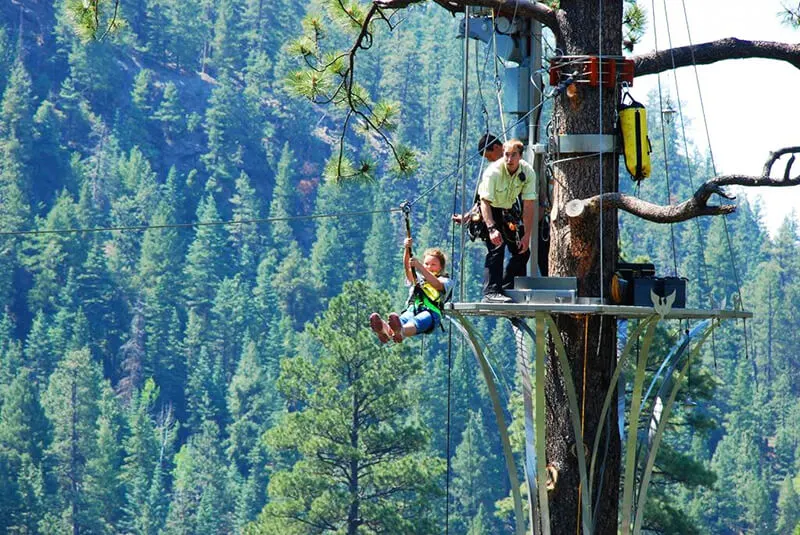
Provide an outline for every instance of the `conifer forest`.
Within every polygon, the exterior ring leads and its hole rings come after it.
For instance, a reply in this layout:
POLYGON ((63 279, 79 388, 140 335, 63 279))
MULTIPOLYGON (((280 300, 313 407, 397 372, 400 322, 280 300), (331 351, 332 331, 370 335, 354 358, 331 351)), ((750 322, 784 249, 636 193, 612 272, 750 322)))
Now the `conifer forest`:
MULTIPOLYGON (((359 52, 356 75, 364 93, 396 101, 394 139, 414 152, 416 161, 401 173, 391 149, 376 135, 342 128, 346 112, 297 95, 304 16, 327 0, 126 0, 101 2, 105 14, 92 36, 74 14, 96 0, 0 0, 0 533, 31 534, 514 534, 510 484, 494 414, 479 367, 458 333, 449 327, 396 344, 381 345, 369 327, 370 312, 402 311, 407 295, 402 266, 405 227, 399 205, 413 200, 410 217, 415 251, 438 245, 447 253, 457 301, 480 301, 485 245, 462 238, 450 215, 461 210, 460 162, 466 162, 467 203, 481 171, 475 145, 485 129, 500 133, 493 63, 485 45, 472 48, 466 129, 467 152, 460 151, 463 40, 457 38, 458 19, 431 1, 409 6, 391 31, 377 31, 369 47, 359 52), (346 149, 342 164, 353 176, 336 176, 340 137, 346 149)), ((770 237, 762 220, 762 207, 740 194, 734 214, 660 226, 619 212, 619 248, 624 261, 652 262, 659 274, 685 277, 689 308, 744 306, 753 319, 722 322, 694 362, 676 402, 657 459, 644 517, 645 533, 800 535, 800 226, 792 216, 770 237)), ((653 173, 639 188, 621 172, 620 189, 660 204, 691 197, 696 185, 714 174, 708 146, 684 143, 680 124, 650 112, 653 173)), ((484 316, 473 321, 485 341, 508 413, 515 456, 523 452, 522 404, 512 331, 502 318, 484 316)), ((647 373, 652 374, 689 324, 672 319, 657 330, 647 373)), ((339 38, 333 20, 317 30, 334 43, 339 38)), ((637 94, 648 107, 657 108, 657 94, 637 94)))

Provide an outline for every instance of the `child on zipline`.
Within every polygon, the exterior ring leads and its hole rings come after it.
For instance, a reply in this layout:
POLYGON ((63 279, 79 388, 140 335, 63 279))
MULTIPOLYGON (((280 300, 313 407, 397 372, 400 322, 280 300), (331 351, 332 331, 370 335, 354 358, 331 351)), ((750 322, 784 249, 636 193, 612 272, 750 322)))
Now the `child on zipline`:
POLYGON ((444 271, 446 264, 446 256, 439 248, 432 248, 425 251, 422 263, 411 254, 412 238, 405 238, 403 260, 406 283, 410 288, 409 298, 406 310, 400 315, 394 312, 389 314, 387 324, 377 312, 370 315, 370 327, 376 334, 381 343, 387 343, 391 337, 396 343, 401 343, 403 338, 431 332, 441 324, 442 308, 450 296, 454 282, 444 271))

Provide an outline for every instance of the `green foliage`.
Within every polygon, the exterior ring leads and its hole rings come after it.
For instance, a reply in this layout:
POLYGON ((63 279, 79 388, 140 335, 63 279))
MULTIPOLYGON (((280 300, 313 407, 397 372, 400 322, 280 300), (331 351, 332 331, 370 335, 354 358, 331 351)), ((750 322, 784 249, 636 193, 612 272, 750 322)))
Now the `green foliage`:
MULTIPOLYGON (((313 377, 322 395, 345 391, 344 382, 316 372, 346 346, 352 357, 364 348, 362 388, 376 383, 389 398, 407 400, 388 427, 372 426, 366 437, 395 437, 407 427, 416 450, 365 482, 373 486, 409 480, 421 489, 360 507, 398 531, 422 532, 445 515, 440 464, 449 431, 453 449, 451 528, 460 533, 495 533, 507 529, 495 500, 509 492, 482 381, 468 352, 447 353, 447 336, 435 334, 394 349, 379 349, 366 327, 367 305, 383 312, 401 306, 406 294, 399 267, 403 220, 383 212, 426 191, 412 212, 412 230, 418 246, 449 243, 458 140, 462 41, 441 37, 456 22, 444 8, 418 6, 383 20, 365 20, 374 3, 367 1, 213 0, 130 0, 119 4, 127 27, 100 42, 117 2, 60 0, 25 9, 21 27, 18 9, 0 9, 0 232, 46 231, 36 236, 0 235, 0 532, 191 533, 270 531, 264 510, 268 487, 289 493, 288 504, 302 508, 321 495, 309 515, 343 510, 349 494, 304 470, 318 461, 293 447, 269 449, 262 437, 301 432, 284 421, 322 428, 326 420, 303 402, 288 405, 275 385, 281 367, 313 377), (287 219, 257 224, 183 227, 197 220, 259 219, 266 216, 287 219), (363 277, 393 296, 356 295, 348 281, 363 277), (148 230, 54 233, 66 229, 146 225, 148 230), (345 288, 335 307, 347 317, 336 321, 318 314, 345 288), (371 217, 291 218, 375 209, 371 217), (99 10, 79 37, 80 10, 99 10), (299 91, 319 100, 319 107, 293 97, 299 91), (358 329, 349 329, 349 318, 359 310, 358 329), (368 29, 360 48, 353 48, 362 27, 368 29), (321 487, 329 493, 290 494, 321 487)), ((792 532, 800 463, 800 377, 796 372, 800 262, 797 223, 790 220, 772 239, 763 231, 759 206, 740 201, 739 213, 727 220, 745 307, 756 314, 747 324, 748 357, 740 325, 730 324, 692 369, 659 456, 645 523, 668 532, 792 532)), ((730 306, 739 297, 724 225, 708 218, 674 226, 678 256, 672 259, 670 233, 620 214, 625 255, 651 257, 660 273, 687 276, 690 307, 730 306)), ((654 143, 654 174, 641 188, 641 198, 663 202, 666 156, 674 198, 685 199, 695 191, 687 179, 711 173, 707 155, 683 147, 678 127, 666 125, 667 143, 654 143)), ((474 141, 487 128, 498 134, 496 102, 487 97, 493 74, 490 62, 479 61, 470 87, 467 138, 474 141)), ((499 357, 496 372, 513 388, 508 328, 493 321, 478 321, 499 357)), ((470 244, 451 266, 464 269, 464 299, 477 299, 484 249, 470 244)), ((644 13, 626 1, 626 41, 636 41, 644 13)), ((480 165, 468 163, 466 190, 471 190, 480 165)), ((313 435, 303 435, 296 445, 311 449, 313 435)), ((651 132, 660 131, 659 114, 651 114, 651 132)))
POLYGON ((0 409, 0 486, 3 490, 3 498, 0 502, 0 527, 5 532, 35 532, 37 524, 44 514, 43 493, 44 471, 43 454, 50 441, 49 423, 40 404, 39 392, 29 369, 22 367, 4 393, 2 409, 0 409))
MULTIPOLYGON (((219 259, 224 257, 225 245, 224 231, 219 225, 198 225, 194 239, 186 255, 186 263, 184 269, 187 304, 202 311, 208 310, 216 294, 217 288, 224 277, 226 270, 224 265, 220 263, 219 259)), ((197 220, 204 223, 215 222, 221 220, 213 194, 208 194, 199 205, 197 213, 197 220)))
POLYGON ((57 486, 54 505, 48 512, 60 531, 92 531, 100 519, 93 514, 93 507, 98 504, 85 487, 91 479, 97 475, 93 461, 98 456, 98 419, 101 414, 100 404, 102 392, 101 370, 91 359, 89 350, 84 348, 68 352, 50 377, 48 388, 42 401, 47 416, 53 427, 52 441, 47 451, 47 456, 53 463, 57 486))
POLYGON ((119 0, 66 0, 65 9, 72 25, 72 29, 81 40, 86 41, 101 39, 111 32, 116 32, 125 26, 125 21, 118 15, 119 0))
POLYGON ((486 427, 480 412, 469 410, 467 423, 452 461, 453 479, 450 491, 454 501, 454 511, 466 531, 479 533, 483 530, 491 531, 490 515, 486 515, 493 510, 493 503, 497 497, 492 494, 495 489, 495 482, 504 476, 496 470, 496 464, 493 464, 493 454, 486 427))
POLYGON ((625 3, 623 18, 623 45, 628 51, 632 51, 639 42, 644 33, 647 28, 647 13, 636 0, 626 0, 625 3))
POLYGON ((795 28, 800 26, 800 6, 793 7, 785 5, 782 7, 784 8, 780 15, 786 25, 790 26, 795 28))
POLYGON ((338 143, 338 151, 328 164, 326 174, 334 179, 357 177, 370 177, 373 167, 365 158, 359 166, 354 166, 344 154, 346 147, 346 135, 351 128, 372 145, 383 144, 389 148, 394 161, 394 170, 408 175, 416 169, 416 156, 400 139, 389 137, 398 130, 400 109, 398 103, 384 98, 373 98, 370 91, 354 79, 357 52, 369 50, 373 45, 375 32, 384 25, 393 31, 393 22, 376 6, 356 0, 322 2, 322 10, 309 13, 303 23, 303 34, 288 46, 287 51, 302 59, 302 66, 287 77, 287 85, 295 94, 303 96, 317 104, 332 105, 344 112, 343 132, 338 143), (350 49, 341 48, 341 42, 349 43, 350 49))
POLYGON ((197 434, 192 436, 186 444, 182 446, 175 459, 175 468, 173 472, 174 485, 165 527, 163 534, 181 534, 229 532, 232 509, 230 499, 227 493, 224 461, 219 440, 219 429, 213 422, 205 421, 197 434))
POLYGON ((422 455, 429 433, 413 416, 414 392, 404 387, 419 371, 419 361, 401 351, 379 350, 365 324, 368 309, 386 309, 387 298, 360 282, 346 284, 342 295, 332 300, 327 310, 306 332, 323 350, 318 360, 306 355, 283 361, 279 386, 293 410, 286 414, 281 423, 267 433, 267 442, 274 450, 294 452, 299 458, 294 464, 273 474, 269 486, 270 499, 253 532, 270 533, 279 526, 288 533, 320 533, 330 529, 352 530, 363 524, 398 533, 437 533, 438 527, 432 516, 430 499, 437 494, 437 479, 443 468, 442 461, 422 455), (360 296, 356 304, 349 297, 354 294, 360 296))

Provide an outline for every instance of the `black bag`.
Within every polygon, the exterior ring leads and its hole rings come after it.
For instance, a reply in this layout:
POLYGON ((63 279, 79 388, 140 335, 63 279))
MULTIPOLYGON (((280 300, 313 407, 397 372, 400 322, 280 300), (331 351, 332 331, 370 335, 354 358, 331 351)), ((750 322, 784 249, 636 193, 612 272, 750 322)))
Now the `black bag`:
MULTIPOLYGON (((497 227, 506 243, 519 243, 524 233, 524 228, 521 222, 521 207, 518 200, 511 208, 502 210, 502 220, 496 221, 497 227)), ((478 239, 485 241, 489 241, 489 233, 486 224, 484 223, 480 209, 480 201, 478 201, 469 212, 469 220, 467 224, 467 229, 471 241, 478 239)))
POLYGON ((468 214, 467 231, 471 241, 475 241, 477 239, 484 240, 488 240, 488 230, 483 220, 480 208, 480 201, 477 201, 469 211, 468 214))

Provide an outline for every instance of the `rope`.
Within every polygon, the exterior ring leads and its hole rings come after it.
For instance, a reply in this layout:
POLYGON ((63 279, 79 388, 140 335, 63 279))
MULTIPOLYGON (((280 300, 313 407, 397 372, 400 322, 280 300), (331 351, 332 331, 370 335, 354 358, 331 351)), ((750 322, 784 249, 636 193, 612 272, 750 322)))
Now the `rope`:
POLYGON ((505 122, 503 114, 502 100, 501 96, 502 92, 502 85, 499 76, 499 72, 497 64, 497 51, 496 36, 497 32, 496 27, 494 9, 491 10, 492 32, 492 43, 493 61, 495 76, 496 96, 498 104, 499 113, 504 144, 507 140, 505 122))
MULTIPOLYGON (((600 235, 600 298, 602 303, 604 296, 604 238, 603 189, 604 170, 603 166, 604 160, 602 154, 599 159, 599 174, 600 196, 600 203, 599 207, 600 219, 599 229, 600 235)), ((600 22, 598 25, 599 83, 599 133, 603 135, 603 75, 602 71, 603 43, 603 0, 598 0, 598 17, 600 22)))
MULTIPOLYGON (((682 4, 689 45, 701 109, 703 121, 713 173, 717 176, 717 171, 711 143, 704 103, 701 90, 693 43, 689 26, 688 17, 685 4, 685 0, 682 0, 682 4)), ((744 309, 744 303, 733 249, 731 243, 727 216, 723 216, 723 221, 729 253, 740 306, 744 309)), ((745 353, 747 359, 749 356, 746 322, 743 321, 743 330, 745 345, 745 353)))
MULTIPOLYGON (((588 349, 588 331, 589 315, 584 315, 584 347, 583 370, 582 386, 581 409, 581 434, 585 433, 585 414, 586 392, 586 379, 587 371, 588 349)), ((576 534, 580 534, 581 518, 581 503, 582 499, 581 488, 582 483, 579 483, 578 492, 578 496, 576 534)))
MULTIPOLYGON (((462 172, 461 189, 462 214, 464 211, 464 202, 466 174, 466 166, 461 164, 461 160, 466 151, 466 124, 468 93, 469 51, 469 38, 470 8, 466 5, 464 14, 465 24, 465 35, 463 56, 461 113, 459 129, 459 146, 457 154, 457 163, 462 172)), ((452 465, 451 456, 451 411, 452 389, 452 322, 448 329, 447 383, 446 422, 446 511, 445 534, 449 535, 450 495, 450 485, 452 465)), ((460 273, 459 282, 460 300, 464 299, 464 262, 463 258, 464 242, 464 234, 462 230, 461 235, 461 255, 459 267, 460 273)), ((451 260, 455 260, 455 222, 451 223, 451 260)), ((453 208, 455 209, 458 188, 454 188, 453 208)))
MULTIPOLYGON (((408 203, 411 207, 417 202, 446 181, 454 177, 462 169, 460 168, 471 163, 475 158, 482 157, 480 154, 476 153, 471 156, 462 164, 453 171, 445 176, 408 203)), ((508 132, 527 118, 530 114, 534 112, 546 102, 544 98, 543 101, 535 107, 530 110, 501 132, 501 135, 505 136, 508 132)))
POLYGON ((82 228, 51 229, 14 231, 0 231, 0 236, 36 235, 57 234, 84 233, 114 231, 143 231, 154 229, 187 228, 206 226, 220 226, 267 223, 282 221, 364 216, 373 214, 399 212, 398 207, 380 210, 359 211, 289 216, 233 220, 201 221, 186 223, 160 224, 153 224, 126 226, 92 227, 82 228))
MULTIPOLYGON (((681 132, 684 149, 685 163, 687 167, 689 184, 692 191, 695 191, 694 180, 694 173, 691 160, 689 156, 689 146, 686 133, 685 120, 683 112, 678 80, 677 76, 673 76, 675 86, 676 98, 680 120, 681 132)), ((709 290, 710 282, 707 263, 703 254, 700 262, 703 279, 700 286, 706 290, 706 298, 709 304, 710 308, 713 308, 713 296, 709 290)), ((670 52, 673 73, 676 69, 674 53, 674 49, 671 37, 671 29, 667 12, 666 0, 663 1, 664 8, 668 41, 670 52)), ((702 238, 703 234, 698 218, 693 218, 698 244, 702 243, 702 238)), ((715 330, 712 330, 711 336, 712 344, 712 353, 716 364, 716 359, 715 330)))
MULTIPOLYGON (((666 205, 671 204, 671 191, 667 150, 668 152, 663 116, 659 120, 661 132, 663 151, 663 159, 667 192, 666 205)), ((673 266, 673 273, 676 278, 678 276, 676 246, 675 240, 674 225, 670 223, 670 230, 672 254, 673 266)), ((663 99, 661 81, 661 74, 657 72, 657 78, 659 97, 659 109, 663 111, 663 99)), ((657 54, 659 50, 658 45, 657 21, 653 20, 654 46, 657 54)), ((651 0, 652 11, 655 17, 655 0, 651 0)), ((665 10, 665 17, 668 21, 668 17, 665 10)))
MULTIPOLYGON (((481 112, 484 123, 484 133, 488 134, 490 130, 490 124, 488 111, 482 89, 481 72, 477 48, 477 40, 474 44, 476 48, 475 59, 475 71, 479 98, 481 105, 481 112)), ((487 53, 486 57, 488 61, 489 54, 489 50, 487 46, 487 53)), ((484 63, 484 69, 485 67, 485 61, 484 63)))

